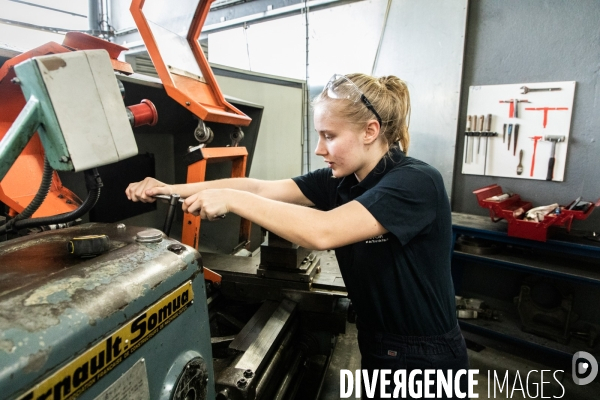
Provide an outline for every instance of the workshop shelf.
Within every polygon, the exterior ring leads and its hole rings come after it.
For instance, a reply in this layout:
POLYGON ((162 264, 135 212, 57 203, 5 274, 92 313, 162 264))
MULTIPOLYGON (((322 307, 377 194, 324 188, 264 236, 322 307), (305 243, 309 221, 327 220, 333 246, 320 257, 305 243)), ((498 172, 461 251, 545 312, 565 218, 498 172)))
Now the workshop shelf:
POLYGON ((460 319, 459 323, 462 329, 478 334, 510 342, 524 347, 543 351, 548 357, 553 357, 555 362, 562 363, 566 366, 570 364, 573 354, 582 350, 589 352, 597 358, 600 358, 600 351, 597 347, 591 348, 582 340, 575 338, 571 338, 568 344, 562 344, 547 338, 523 331, 521 328, 521 322, 517 314, 512 312, 503 311, 500 320, 468 319, 460 319))
POLYGON ((523 252, 513 252, 509 249, 505 249, 500 253, 492 255, 478 255, 454 250, 454 257, 475 261, 478 261, 503 268, 507 268, 518 271, 540 274, 554 278, 565 279, 591 284, 600 285, 600 269, 597 262, 579 260, 573 263, 567 264, 565 260, 554 258, 556 257, 545 257, 541 258, 539 254, 523 254, 523 252))
MULTIPOLYGON (((569 234, 563 229, 551 227, 552 239, 545 242, 514 237, 508 234, 509 225, 507 221, 492 222, 488 217, 453 213, 453 237, 452 270, 456 294, 464 297, 481 299, 492 309, 501 313, 499 320, 481 319, 460 319, 460 325, 465 331, 514 345, 526 351, 535 349, 538 353, 567 365, 574 353, 585 350, 600 358, 600 346, 597 342, 591 349, 584 340, 572 336, 566 345, 537 334, 523 331, 516 303, 507 300, 519 296, 518 288, 533 282, 546 279, 561 287, 571 288, 573 297, 579 299, 579 303, 572 300, 574 305, 595 300, 600 292, 600 243, 595 236, 587 232, 574 231, 569 234)), ((598 312, 588 312, 584 318, 571 320, 573 325, 599 328, 598 312)), ((567 328, 572 332, 576 327, 571 325, 567 328)), ((574 307, 573 313, 579 314, 574 307)), ((592 329, 589 333, 595 335, 592 329)))
POLYGON ((504 220, 494 223, 487 217, 453 212, 452 217, 454 242, 459 235, 471 236, 509 245, 526 246, 534 249, 538 249, 571 256, 581 256, 592 259, 597 259, 600 264, 600 241, 594 239, 586 232, 573 231, 567 235, 564 230, 556 227, 550 227, 551 234, 552 239, 543 242, 532 240, 525 240, 508 235, 509 224, 504 220))

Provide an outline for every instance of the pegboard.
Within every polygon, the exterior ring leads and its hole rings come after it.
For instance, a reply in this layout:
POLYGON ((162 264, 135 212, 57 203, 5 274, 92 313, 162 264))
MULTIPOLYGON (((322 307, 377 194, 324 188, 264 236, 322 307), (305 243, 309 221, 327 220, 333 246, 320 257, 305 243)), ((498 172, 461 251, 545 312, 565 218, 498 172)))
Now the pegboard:
POLYGON ((461 132, 465 137, 462 158, 462 173, 466 174, 542 180, 563 181, 568 147, 575 86, 575 80, 564 82, 526 83, 504 85, 470 86, 467 113, 467 125, 461 132), (555 152, 553 168, 551 164, 553 143, 550 138, 560 139, 554 145, 555 152))

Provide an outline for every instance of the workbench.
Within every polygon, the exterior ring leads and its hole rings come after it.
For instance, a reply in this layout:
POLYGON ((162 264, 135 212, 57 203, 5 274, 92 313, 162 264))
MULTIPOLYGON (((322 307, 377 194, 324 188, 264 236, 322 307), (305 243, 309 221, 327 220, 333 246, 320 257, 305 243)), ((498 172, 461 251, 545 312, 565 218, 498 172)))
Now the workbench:
POLYGON ((453 237, 452 270, 455 289, 458 296, 481 299, 493 309, 497 310, 502 314, 498 320, 474 319, 459 319, 463 331, 498 340, 550 358, 561 365, 570 365, 573 354, 578 351, 587 351, 600 359, 600 345, 588 346, 585 340, 573 337, 565 344, 523 331, 516 304, 512 300, 517 297, 524 280, 531 277, 548 278, 559 285, 566 285, 573 288, 573 310, 580 316, 580 322, 600 328, 600 312, 596 306, 600 297, 600 242, 589 232, 568 232, 560 227, 550 232, 548 241, 542 242, 507 236, 507 224, 504 220, 494 223, 488 217, 457 213, 452 213, 453 237), (456 245, 464 237, 476 241, 481 241, 496 250, 480 255, 477 251, 460 251, 456 245))

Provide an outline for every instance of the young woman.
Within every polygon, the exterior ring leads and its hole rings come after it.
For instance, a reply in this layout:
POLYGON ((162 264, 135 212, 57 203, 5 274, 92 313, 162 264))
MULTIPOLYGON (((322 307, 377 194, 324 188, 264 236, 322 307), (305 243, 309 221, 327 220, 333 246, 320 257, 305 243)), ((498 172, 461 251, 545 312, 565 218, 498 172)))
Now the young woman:
POLYGON ((242 178, 178 185, 168 185, 151 178, 130 185, 125 192, 131 201, 152 202, 154 195, 178 193, 185 199, 182 210, 212 220, 231 211, 299 245, 316 250, 335 249, 341 272, 357 315, 358 340, 364 369, 414 370, 435 369, 446 370, 468 369, 466 346, 456 320, 454 293, 450 268, 451 242, 451 215, 449 202, 440 173, 423 162, 406 156, 409 145, 408 123, 410 104, 408 89, 403 81, 393 76, 376 78, 362 74, 334 75, 322 92, 313 102, 315 128, 319 136, 316 154, 323 157, 328 167, 291 179, 270 181, 242 178))

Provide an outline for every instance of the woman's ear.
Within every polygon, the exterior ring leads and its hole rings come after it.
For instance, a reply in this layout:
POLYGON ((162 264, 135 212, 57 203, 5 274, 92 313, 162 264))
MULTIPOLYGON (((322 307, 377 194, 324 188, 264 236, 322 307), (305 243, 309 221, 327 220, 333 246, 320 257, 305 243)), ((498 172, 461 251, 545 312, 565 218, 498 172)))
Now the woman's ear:
POLYGON ((371 144, 375 142, 379 136, 380 130, 380 126, 377 120, 370 120, 367 124, 365 131, 364 138, 364 143, 367 144, 371 144))

